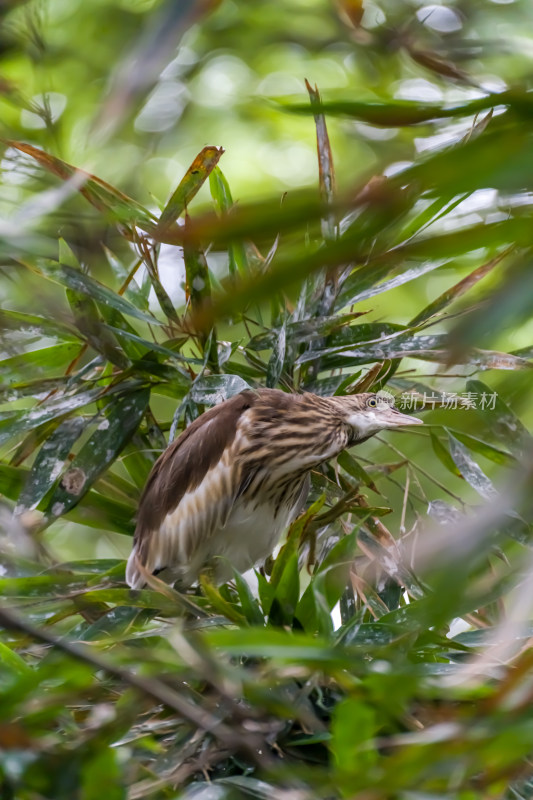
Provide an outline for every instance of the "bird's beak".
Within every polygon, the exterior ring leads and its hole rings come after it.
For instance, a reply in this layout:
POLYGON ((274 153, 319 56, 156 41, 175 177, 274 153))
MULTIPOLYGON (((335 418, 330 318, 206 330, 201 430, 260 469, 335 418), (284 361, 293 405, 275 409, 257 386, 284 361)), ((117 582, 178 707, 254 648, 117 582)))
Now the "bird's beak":
POLYGON ((422 420, 415 417, 404 414, 394 408, 390 407, 380 414, 380 418, 384 424, 383 427, 389 429, 393 429, 399 427, 411 425, 419 425, 424 424, 422 420))

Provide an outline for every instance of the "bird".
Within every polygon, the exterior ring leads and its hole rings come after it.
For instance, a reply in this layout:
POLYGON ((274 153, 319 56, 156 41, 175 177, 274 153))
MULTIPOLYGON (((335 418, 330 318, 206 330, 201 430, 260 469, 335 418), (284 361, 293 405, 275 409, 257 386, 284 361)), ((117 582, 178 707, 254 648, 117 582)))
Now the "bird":
POLYGON ((126 566, 126 582, 133 589, 142 589, 148 573, 157 574, 180 588, 190 588, 204 571, 215 584, 222 584, 233 576, 233 568, 242 573, 265 560, 272 553, 284 530, 302 512, 309 491, 311 470, 350 447, 361 443, 383 430, 422 424, 420 419, 401 413, 378 394, 368 392, 344 396, 325 397, 310 393, 296 394, 268 388, 245 390, 214 406, 195 419, 161 455, 152 468, 140 500, 132 550, 126 566))

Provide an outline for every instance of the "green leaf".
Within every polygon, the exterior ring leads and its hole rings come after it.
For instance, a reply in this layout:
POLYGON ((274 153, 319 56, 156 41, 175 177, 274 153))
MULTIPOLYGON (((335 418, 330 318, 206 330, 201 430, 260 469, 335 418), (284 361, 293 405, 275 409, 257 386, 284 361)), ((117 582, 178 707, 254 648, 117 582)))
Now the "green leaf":
POLYGON ((68 339, 77 340, 79 335, 75 328, 64 323, 39 316, 11 310, 0 310, 0 329, 7 330, 22 330, 43 336, 57 338, 63 341, 68 339))
MULTIPOLYGON (((211 194, 218 210, 222 213, 226 213, 230 211, 233 206, 233 200, 229 185, 224 175, 217 165, 209 175, 209 181, 211 194)), ((249 267, 245 247, 242 241, 237 241, 228 245, 229 274, 234 276, 237 272, 246 273, 249 267)))
MULTIPOLYGON (((137 350, 142 358, 142 362, 141 366, 157 368, 158 363, 163 359, 158 359, 158 362, 149 363, 149 357, 153 354, 160 354, 166 356, 166 359, 171 359, 175 362, 188 363, 198 363, 198 359, 191 359, 184 356, 179 351, 184 343, 184 339, 171 340, 164 344, 159 344, 148 340, 130 330, 123 327, 116 327, 109 325, 105 326, 116 335, 119 340, 124 339, 140 346, 137 350), (142 355, 140 352, 142 347, 142 355)), ((190 384, 190 377, 182 365, 181 370, 181 374, 190 384)), ((139 365, 138 361, 135 367, 139 365)))
POLYGON ((0 463, 0 493, 12 500, 16 500, 19 496, 29 476, 29 470, 21 467, 16 467, 11 465, 0 463))
POLYGON ((249 586, 240 573, 234 569, 233 572, 234 579, 241 604, 242 610, 248 622, 252 625, 264 625, 265 621, 257 600, 253 595, 249 586))
POLYGON ((191 397, 194 402, 199 404, 214 405, 224 401, 246 389, 250 389, 249 385, 244 379, 237 375, 217 375, 203 376, 196 380, 193 385, 190 392, 191 397))
POLYGON ((337 770, 342 774, 362 777, 375 766, 378 760, 378 752, 373 741, 378 726, 374 709, 357 698, 348 698, 337 705, 334 712, 332 723, 330 748, 335 760, 337 770))
POLYGON ((295 615, 308 633, 317 630, 324 635, 333 633, 333 627, 331 612, 341 597, 349 582, 349 570, 354 558, 357 545, 357 528, 348 535, 341 537, 337 543, 333 546, 312 577, 311 582, 300 599, 295 615))
MULTIPOLYGON (((183 257, 185 265, 187 301, 190 301, 192 313, 197 312, 211 304, 211 279, 206 257, 202 249, 186 243, 183 249, 183 257)), ((207 362, 213 372, 219 372, 218 358, 214 328, 209 329, 201 329, 200 338, 204 354, 207 358, 207 362)))
POLYGON ((248 627, 234 630, 210 630, 205 637, 207 642, 213 647, 231 655, 239 655, 277 660, 282 663, 343 665, 350 669, 357 663, 362 663, 363 654, 349 648, 341 649, 332 646, 326 638, 273 628, 248 627))
MULTIPOLYGON (((317 337, 329 335, 347 327, 356 319, 362 316, 361 312, 346 314, 336 314, 332 316, 323 316, 285 323, 287 342, 296 344, 313 341, 317 337)), ((256 335, 249 340, 246 349, 257 351, 274 348, 279 334, 278 327, 256 335)), ((386 330, 391 331, 402 328, 403 326, 386 325, 386 330)), ((377 323, 379 330, 383 331, 383 324, 377 323)))
POLYGON ((452 428, 446 428, 446 430, 454 435, 454 436, 471 450, 480 454, 489 460, 504 466, 516 466, 517 460, 513 455, 490 444, 478 438, 452 428))
POLYGON ((162 324, 156 317, 139 309, 123 297, 94 279, 90 276, 73 267, 66 265, 49 262, 42 274, 49 279, 81 294, 85 295, 99 303, 109 306, 126 315, 154 325, 162 324))
POLYGON ((68 376, 47 379, 45 378, 27 383, 23 382, 19 383, 15 382, 10 384, 9 388, 0 389, 0 402, 9 402, 29 396, 34 397, 43 393, 54 393, 61 392, 65 390, 69 381, 68 376))
POLYGON ((269 623, 275 625, 280 625, 291 624, 294 616, 299 596, 299 583, 298 552, 292 552, 284 562, 283 571, 276 577, 275 590, 272 600, 269 613, 269 623))
POLYGON ((58 591, 79 591, 85 589, 87 578, 93 577, 80 574, 75 575, 55 571, 50 574, 42 574, 20 577, 0 577, 0 587, 3 597, 17 598, 21 599, 43 597, 56 597, 58 591))
POLYGON ((339 466, 360 483, 361 483, 380 495, 380 493, 372 479, 356 459, 347 451, 343 451, 337 458, 337 462, 339 466))
POLYGON ((101 800, 102 794, 102 787, 105 786, 105 792, 107 800, 126 800, 126 789, 124 785, 122 772, 120 765, 119 756, 115 748, 103 745, 92 754, 84 763, 81 771, 80 800, 101 800))
POLYGON ((284 324, 278 331, 277 340, 267 366, 266 382, 266 386, 272 388, 276 387, 283 371, 283 368, 286 355, 286 329, 284 324))
POLYGON ((59 477, 61 471, 74 443, 78 439, 87 423, 83 417, 75 417, 63 421, 43 443, 32 466, 25 486, 18 500, 18 507, 30 509, 36 506, 59 477))
POLYGON ((129 362, 112 333, 105 327, 98 310, 98 306, 93 299, 77 291, 68 288, 66 292, 68 301, 72 310, 75 322, 86 343, 92 346, 97 353, 101 353, 106 359, 120 368, 125 369, 129 362))
POLYGON ((79 354, 81 345, 77 340, 58 344, 48 347, 27 351, 0 361, 0 374, 7 391, 8 384, 20 380, 22 376, 33 375, 45 375, 49 377, 60 370, 64 370, 73 359, 79 354))
POLYGON ((142 489, 146 482, 147 477, 157 458, 164 448, 158 448, 156 452, 153 452, 153 446, 147 436, 138 431, 132 438, 131 442, 125 446, 122 456, 122 462, 133 482, 136 486, 142 489))
POLYGON ((48 171, 64 180, 72 180, 79 181, 78 190, 94 206, 99 210, 107 212, 112 220, 127 224, 139 224, 149 228, 152 224, 153 216, 141 205, 99 178, 76 168, 69 164, 26 143, 10 140, 4 140, 5 144, 29 155, 48 171))
MULTIPOLYGON (((482 302, 472 309, 467 318, 460 319, 450 333, 450 363, 473 345, 477 346, 492 342, 500 331, 505 330, 510 325, 518 326, 530 319, 531 309, 529 299, 533 291, 533 279, 531 269, 531 250, 526 250, 504 271, 497 292, 488 292, 482 302)), ((501 255, 506 255, 506 251, 501 255)))
POLYGON ((66 514, 66 518, 74 522, 101 530, 113 531, 124 535, 133 536, 135 526, 134 521, 134 516, 136 512, 136 506, 118 502, 93 490, 87 493, 84 498, 81 506, 75 506, 66 514))
POLYGON ((123 315, 115 309, 102 303, 96 303, 102 318, 102 327, 107 333, 112 334, 113 340, 119 343, 119 346, 129 361, 135 361, 143 357, 146 353, 147 349, 151 349, 151 343, 142 339, 124 315, 123 315), (146 346, 141 345, 146 342, 146 346))
POLYGON ((412 326, 418 325, 434 316, 445 308, 455 300, 468 291, 495 268, 510 251, 505 251, 476 269, 465 278, 460 281, 433 301, 414 317, 410 324, 412 326))
POLYGON ((461 477, 461 473, 456 464, 449 451, 433 431, 430 429, 430 438, 434 453, 444 466, 454 475, 461 477))
POLYGON ((222 147, 207 146, 197 155, 171 197, 162 213, 157 225, 158 232, 173 225, 178 218, 187 208, 189 204, 217 164, 224 151, 222 147))
POLYGON ((101 394, 100 388, 68 396, 63 396, 26 411, 18 411, 3 415, 0 414, 0 445, 8 441, 16 435, 35 428, 59 417, 67 416, 82 407, 93 403, 101 394))
POLYGON ((480 496, 489 501, 494 499, 498 494, 493 484, 483 471, 471 456, 466 447, 462 444, 453 436, 449 433, 450 450, 452 458, 460 473, 465 479, 480 496))
POLYGON ((217 165, 211 172, 209 176, 210 191, 216 206, 220 212, 227 212, 233 207, 233 200, 228 182, 220 168, 217 165))
POLYGON ((48 502, 45 513, 55 517, 62 515, 77 505, 100 475, 112 464, 136 430, 140 423, 149 401, 149 390, 143 389, 139 391, 131 391, 112 399, 106 408, 103 417, 96 430, 71 463, 68 471, 63 475, 60 483, 48 502))
POLYGON ((223 615, 230 621, 240 625, 246 624, 246 617, 239 611, 235 605, 229 602, 222 595, 219 589, 208 579, 207 575, 201 573, 200 578, 200 584, 206 597, 215 611, 223 615))
POLYGON ((521 421, 497 392, 479 380, 468 380, 467 389, 475 395, 475 410, 486 423, 492 435, 504 444, 520 452, 533 444, 533 438, 521 421))
POLYGON ((324 580, 323 586, 328 605, 331 611, 340 598, 347 584, 349 569, 356 554, 359 525, 357 525, 351 533, 343 536, 339 540, 330 550, 318 568, 317 576, 324 580))
POLYGON ((5 670, 20 675, 31 674, 31 669, 26 663, 22 657, 4 643, 0 642, 0 671, 5 670))
MULTIPOLYGON (((398 334, 385 339, 381 343, 363 342, 331 347, 317 353, 307 352, 298 357, 296 363, 301 364, 319 357, 323 360, 323 369, 334 369, 373 362, 406 357, 448 364, 450 357, 448 346, 449 341, 446 334, 420 335, 398 334)), ((476 349, 472 349, 456 357, 455 363, 468 364, 479 369, 490 369, 513 370, 531 369, 532 365, 530 361, 504 352, 476 349)))
POLYGON ((275 588, 262 573, 255 569, 255 573, 258 583, 258 592, 264 616, 269 614, 272 602, 274 596, 275 588))
MULTIPOLYGON (((283 103, 282 108, 287 111, 302 114, 317 113, 317 109, 327 115, 340 115, 358 119, 369 124, 387 127, 396 127, 414 125, 433 120, 458 116, 470 116, 491 108, 494 103, 493 97, 488 96, 467 102, 446 105, 405 100, 389 100, 385 102, 373 101, 355 101, 351 100, 320 101, 311 108, 303 103, 283 103)), ((511 93, 498 95, 498 103, 512 102, 513 97, 511 93)))
MULTIPOLYGON (((306 88, 309 95, 311 106, 314 112, 314 118, 316 129, 317 146, 319 170, 319 187, 321 197, 325 205, 331 206, 335 199, 335 174, 333 158, 325 118, 321 110, 321 98, 317 86, 313 87, 306 79, 306 88)), ((334 216, 331 212, 322 219, 322 232, 325 240, 333 240, 337 234, 337 228, 334 216)))
POLYGON ((280 551, 274 563, 270 581, 271 587, 277 589, 278 585, 284 574, 288 563, 297 552, 306 529, 311 520, 319 513, 325 503, 326 497, 323 493, 314 503, 291 524, 287 535, 287 539, 280 551))

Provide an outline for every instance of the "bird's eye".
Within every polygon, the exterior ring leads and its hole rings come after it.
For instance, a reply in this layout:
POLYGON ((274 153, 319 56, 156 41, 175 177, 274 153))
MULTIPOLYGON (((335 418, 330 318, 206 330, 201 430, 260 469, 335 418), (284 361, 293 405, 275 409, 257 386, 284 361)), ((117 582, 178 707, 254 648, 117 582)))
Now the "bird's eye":
POLYGON ((372 397, 367 401, 367 404, 369 407, 376 408, 378 404, 376 398, 372 397))

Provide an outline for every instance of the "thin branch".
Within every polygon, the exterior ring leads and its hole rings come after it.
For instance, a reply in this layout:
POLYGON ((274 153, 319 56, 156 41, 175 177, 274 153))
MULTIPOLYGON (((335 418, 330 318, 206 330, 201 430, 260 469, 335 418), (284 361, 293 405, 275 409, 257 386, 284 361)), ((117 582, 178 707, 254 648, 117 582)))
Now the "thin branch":
POLYGON ((463 500, 457 495, 447 488, 439 481, 414 461, 406 456, 403 452, 387 441, 380 436, 376 436, 375 439, 394 452, 403 459, 405 459, 409 464, 413 468, 419 472, 430 481, 455 500, 460 503, 463 509, 465 505, 463 500))

